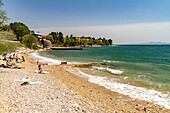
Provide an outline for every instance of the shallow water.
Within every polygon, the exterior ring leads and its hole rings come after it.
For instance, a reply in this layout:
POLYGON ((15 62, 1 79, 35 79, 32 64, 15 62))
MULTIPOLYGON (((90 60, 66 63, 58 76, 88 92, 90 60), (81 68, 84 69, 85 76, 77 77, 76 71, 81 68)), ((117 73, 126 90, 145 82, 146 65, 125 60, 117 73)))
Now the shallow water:
MULTIPOLYGON (((76 50, 68 51, 44 51, 39 54, 44 55, 47 57, 51 57, 48 59, 44 58, 44 62, 51 64, 55 64, 60 63, 60 60, 64 60, 71 63, 80 62, 105 62, 110 66, 106 67, 94 67, 91 69, 79 69, 75 72, 88 77, 89 77, 89 81, 100 85, 112 90, 112 91, 116 91, 125 95, 129 95, 133 98, 137 98, 156 103, 160 105, 163 105, 168 108, 170 107, 170 99, 169 95, 170 87, 170 46, 160 45, 156 46, 152 45, 152 46, 146 45, 148 46, 127 46, 105 47, 89 48, 85 48, 81 51, 76 50), (51 58, 55 59, 56 60, 51 60, 51 58)), ((73 74, 75 70, 70 70, 73 74)))

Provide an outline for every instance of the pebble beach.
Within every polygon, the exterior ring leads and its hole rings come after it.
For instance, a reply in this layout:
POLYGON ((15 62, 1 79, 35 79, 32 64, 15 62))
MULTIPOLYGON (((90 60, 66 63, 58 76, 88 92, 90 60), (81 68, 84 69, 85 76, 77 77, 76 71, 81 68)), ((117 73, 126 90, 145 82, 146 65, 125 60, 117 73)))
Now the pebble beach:
MULTIPOLYGON (((22 54, 26 57, 26 62, 20 65, 26 68, 24 69, 10 69, 0 68, 0 112, 3 113, 117 113, 136 113, 143 112, 166 113, 170 112, 169 110, 162 107, 149 102, 138 100, 131 99, 130 97, 111 91, 105 88, 92 83, 88 82, 87 78, 82 78, 71 73, 66 69, 74 67, 63 65, 43 65, 43 67, 49 71, 49 74, 38 74, 34 72, 37 68, 36 61, 29 58, 27 54, 22 54), (41 82, 41 84, 32 84, 20 85, 25 82, 41 82), (21 79, 21 81, 17 81, 17 79, 21 79)), ((2 60, 1 63, 5 63, 2 60)))

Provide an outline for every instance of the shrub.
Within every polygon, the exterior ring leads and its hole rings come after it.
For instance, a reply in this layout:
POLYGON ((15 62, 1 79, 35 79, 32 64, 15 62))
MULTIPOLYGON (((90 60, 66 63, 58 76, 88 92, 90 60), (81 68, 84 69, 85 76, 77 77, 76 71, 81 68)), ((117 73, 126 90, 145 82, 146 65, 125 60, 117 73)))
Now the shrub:
POLYGON ((13 52, 18 48, 16 47, 21 47, 25 46, 20 43, 11 42, 5 41, 0 41, 0 54, 5 53, 3 52, 8 52, 9 53, 13 52))
POLYGON ((35 36, 28 34, 29 35, 25 35, 22 39, 22 43, 28 47, 32 49, 33 48, 35 48, 37 44, 37 38, 35 36))
POLYGON ((52 35, 47 35, 47 40, 50 40, 53 44, 54 42, 54 40, 52 35))

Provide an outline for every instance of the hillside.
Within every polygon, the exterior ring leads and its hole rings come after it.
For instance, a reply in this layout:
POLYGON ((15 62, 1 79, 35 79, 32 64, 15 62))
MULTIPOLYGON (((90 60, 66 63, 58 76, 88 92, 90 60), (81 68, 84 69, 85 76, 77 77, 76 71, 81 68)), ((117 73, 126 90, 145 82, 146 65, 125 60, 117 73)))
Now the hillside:
POLYGON ((0 40, 12 40, 16 39, 16 37, 13 33, 12 31, 6 32, 8 31, 0 31, 0 40))

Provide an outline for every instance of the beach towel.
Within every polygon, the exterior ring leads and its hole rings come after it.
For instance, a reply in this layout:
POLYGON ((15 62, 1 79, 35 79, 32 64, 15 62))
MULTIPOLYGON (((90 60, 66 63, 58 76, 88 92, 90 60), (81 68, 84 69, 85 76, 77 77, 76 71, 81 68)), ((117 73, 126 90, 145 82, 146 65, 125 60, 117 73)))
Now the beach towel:
POLYGON ((50 73, 46 71, 40 72, 39 70, 35 70, 35 73, 46 74, 50 73))
POLYGON ((27 82, 30 84, 45 84, 42 82, 27 82))
POLYGON ((21 86, 31 84, 31 85, 38 84, 45 84, 42 82, 25 82, 21 84, 21 86))
POLYGON ((17 69, 17 67, 12 68, 8 67, 6 68, 9 69, 17 69))
POLYGON ((19 61, 18 61, 15 63, 24 63, 19 61))

